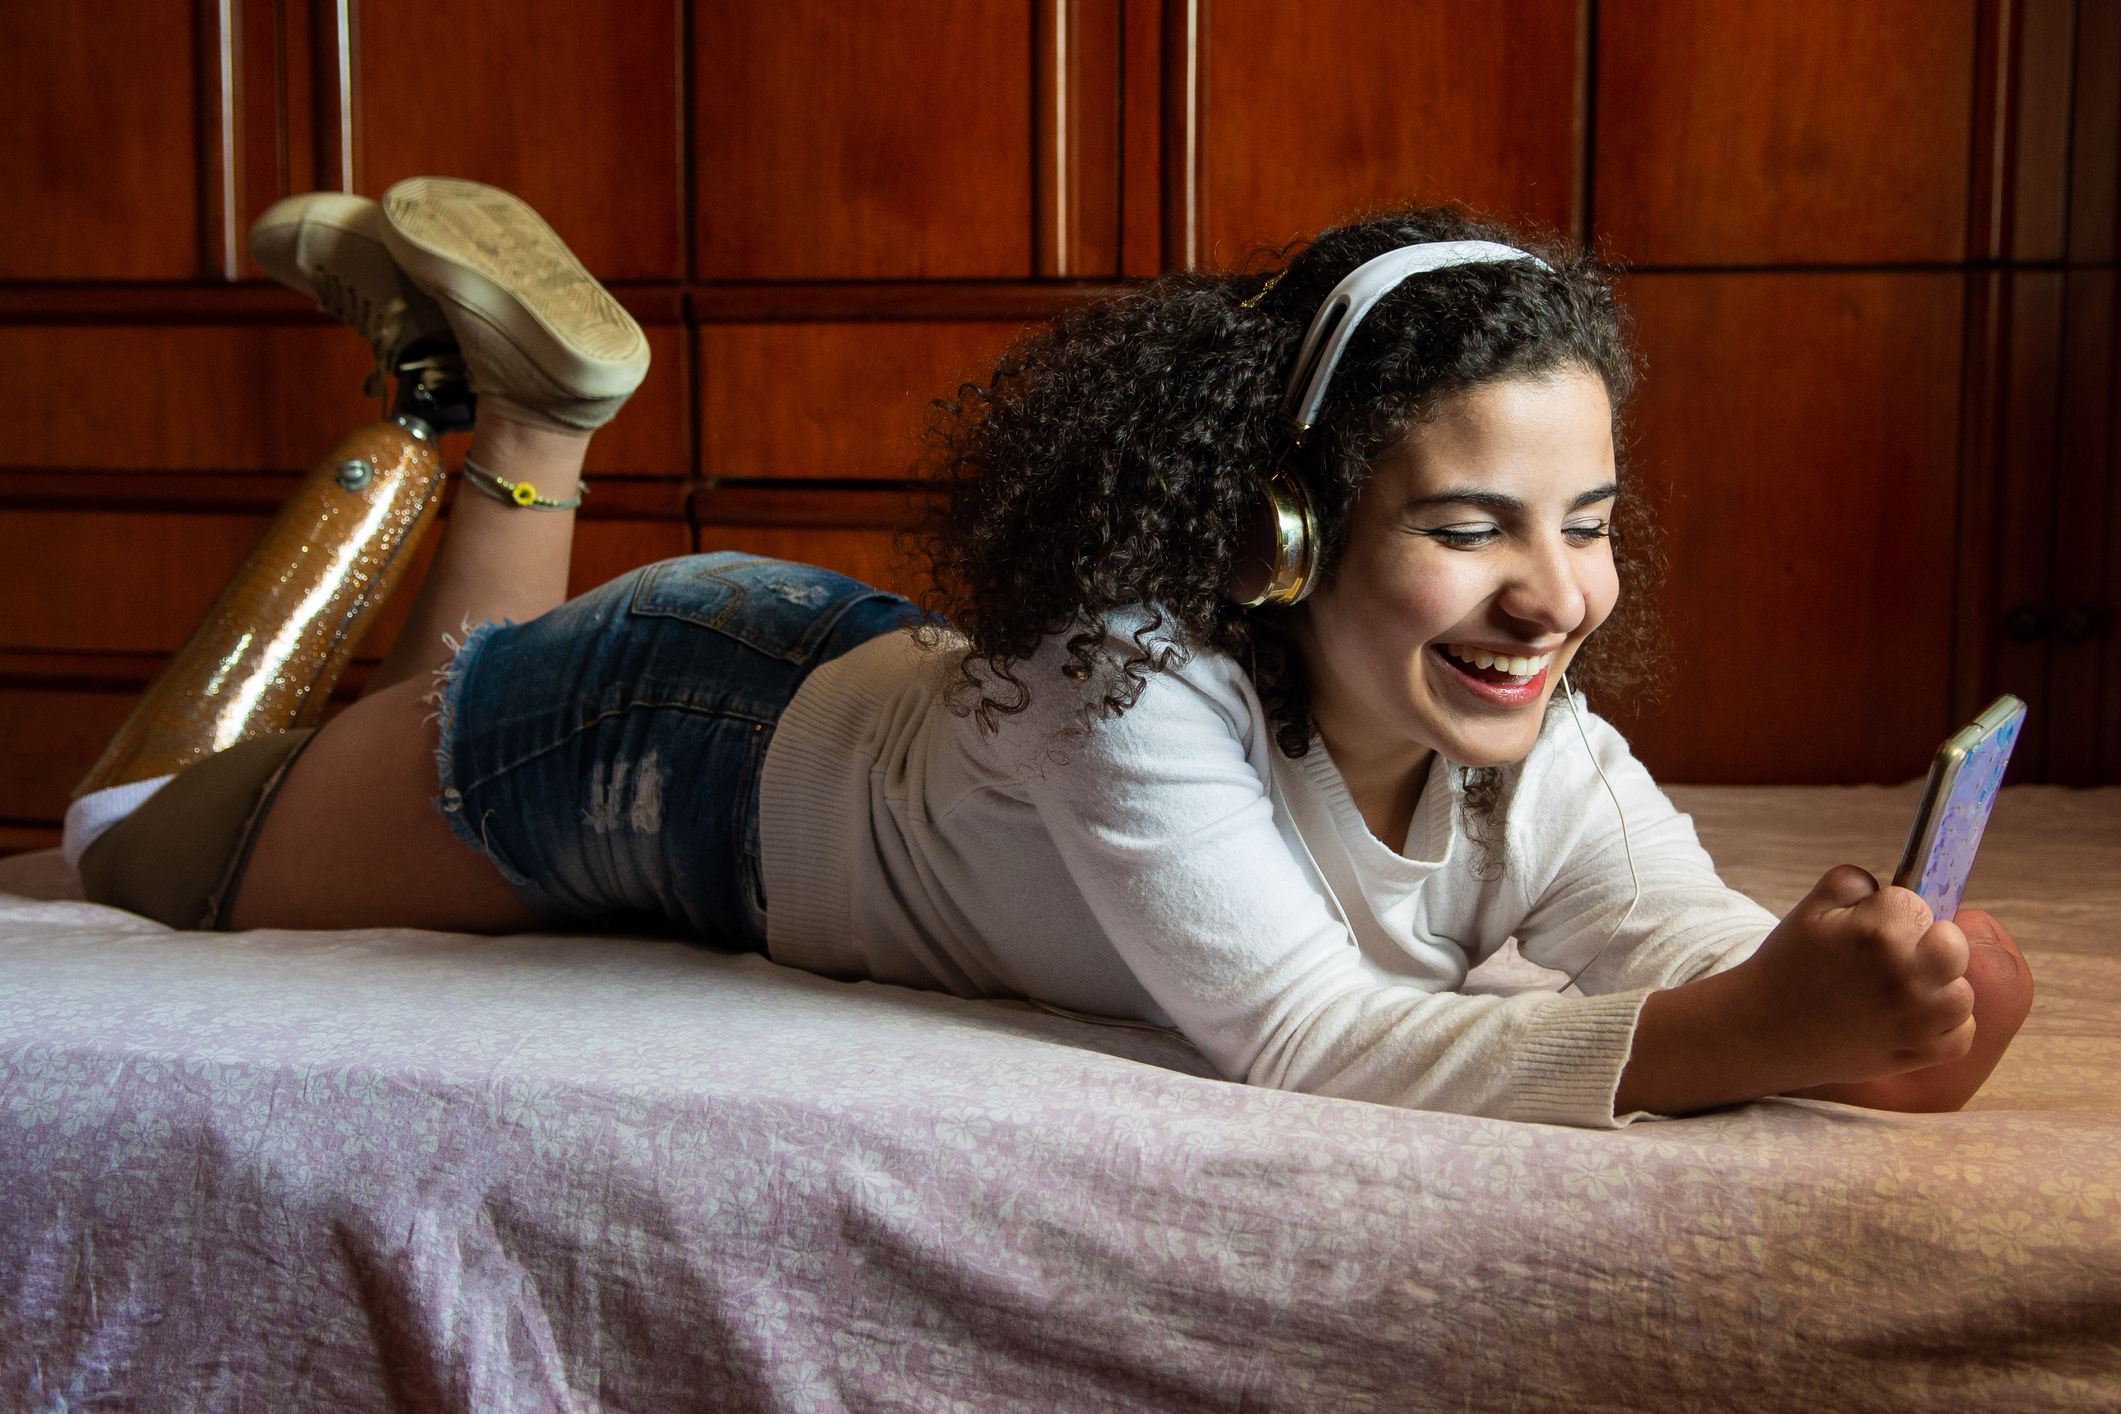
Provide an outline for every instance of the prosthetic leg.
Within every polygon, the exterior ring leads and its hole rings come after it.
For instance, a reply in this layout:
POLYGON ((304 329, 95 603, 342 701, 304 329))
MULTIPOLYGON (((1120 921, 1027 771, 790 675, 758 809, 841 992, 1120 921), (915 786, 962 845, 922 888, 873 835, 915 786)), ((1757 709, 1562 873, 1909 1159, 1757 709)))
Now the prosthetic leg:
POLYGON ((316 725, 357 644, 414 558, 416 549, 436 518, 444 477, 438 437, 471 427, 473 403, 452 348, 414 345, 397 364, 398 394, 390 417, 356 428, 309 474, 179 651, 139 701, 74 796, 164 777, 251 738, 316 725))
MULTIPOLYGON (((467 482, 517 508, 571 510, 581 500, 542 497, 527 470, 558 492, 577 487, 586 434, 610 418, 641 381, 650 360, 644 334, 529 207, 505 192, 464 181, 423 177, 395 185, 379 202, 348 193, 310 192, 274 203, 251 228, 251 251, 263 270, 360 334, 376 356, 375 394, 396 374, 398 399, 385 419, 351 432, 309 476, 79 787, 65 820, 61 849, 80 874, 84 896, 184 929, 230 927, 252 851, 284 783, 304 781, 299 768, 311 741, 338 739, 315 728, 354 649, 405 572, 436 515, 443 475, 437 437, 473 426, 473 385, 489 394, 487 443, 500 448, 505 477, 465 463, 467 482)), ((433 586, 449 586, 451 613, 533 616, 564 598, 565 537, 510 527, 481 504, 463 519, 506 564, 511 546, 542 561, 521 580, 502 570, 489 595, 473 581, 459 583, 449 549, 433 586)), ((384 672, 400 684, 440 658, 442 620, 423 597, 406 649, 431 636, 426 652, 392 653, 384 672)), ((368 785, 357 766, 342 786, 353 797, 368 785)))

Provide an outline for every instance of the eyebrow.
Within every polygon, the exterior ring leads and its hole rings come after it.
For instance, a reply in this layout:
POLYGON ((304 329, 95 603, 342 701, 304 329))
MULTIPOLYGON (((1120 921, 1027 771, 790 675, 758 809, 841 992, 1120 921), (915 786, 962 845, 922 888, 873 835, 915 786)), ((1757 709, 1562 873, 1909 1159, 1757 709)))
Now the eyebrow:
MULTIPOLYGON (((1527 507, 1521 499, 1501 493, 1470 488, 1455 488, 1431 495, 1412 499, 1405 504, 1407 509, 1441 505, 1465 505, 1500 511, 1523 512, 1527 507)), ((1579 494, 1568 504, 1567 511, 1571 513, 1617 497, 1620 490, 1616 482, 1608 482, 1579 494)))

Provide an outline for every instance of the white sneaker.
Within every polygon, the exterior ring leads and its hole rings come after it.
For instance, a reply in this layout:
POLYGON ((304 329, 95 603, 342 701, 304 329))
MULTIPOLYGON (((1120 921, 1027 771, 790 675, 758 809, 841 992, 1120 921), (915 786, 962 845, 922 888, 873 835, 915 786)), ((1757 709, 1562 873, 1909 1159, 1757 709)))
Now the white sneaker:
POLYGON ((524 202, 503 190, 460 179, 425 177, 400 182, 385 193, 382 204, 389 250, 401 271, 442 305, 468 369, 473 393, 505 400, 572 427, 590 430, 609 420, 645 377, 651 356, 641 328, 579 262, 556 233, 524 202))
POLYGON ((315 299, 321 309, 353 327, 370 345, 377 361, 377 375, 370 380, 370 395, 381 394, 383 375, 394 373, 401 354, 421 339, 453 344, 457 340, 439 305, 402 274, 387 246, 383 213, 376 201, 340 192, 313 192, 280 200, 263 213, 252 226, 249 239, 253 259, 276 280, 315 299))

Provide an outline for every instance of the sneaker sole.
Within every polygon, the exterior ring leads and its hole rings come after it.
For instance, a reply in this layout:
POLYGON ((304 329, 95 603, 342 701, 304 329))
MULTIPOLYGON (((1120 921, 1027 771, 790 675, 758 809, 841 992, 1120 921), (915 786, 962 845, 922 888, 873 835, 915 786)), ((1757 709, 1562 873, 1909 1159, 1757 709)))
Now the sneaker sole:
POLYGON ((505 333, 537 367, 570 396, 586 400, 625 396, 639 386, 649 364, 649 346, 639 326, 579 262, 561 239, 525 202, 502 190, 472 181, 430 177, 409 179, 388 189, 382 201, 389 252, 411 279, 430 294, 468 308, 505 333))

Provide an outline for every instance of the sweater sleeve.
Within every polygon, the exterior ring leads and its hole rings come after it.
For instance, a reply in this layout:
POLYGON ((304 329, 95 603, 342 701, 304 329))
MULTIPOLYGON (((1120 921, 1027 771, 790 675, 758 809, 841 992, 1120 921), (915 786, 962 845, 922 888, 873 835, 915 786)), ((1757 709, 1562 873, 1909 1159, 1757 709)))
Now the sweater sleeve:
POLYGON ((1191 670, 1154 674, 1133 709, 1072 738, 1063 761, 1041 771, 1029 795, 1098 923, 1147 992, 1224 1074, 1257 1085, 1419 1108, 1590 1126, 1613 1126, 1612 1100, 1627 1059, 1643 991, 1577 998, 1532 993, 1508 998, 1439 993, 1379 978, 1363 967, 1354 941, 1295 859, 1276 826, 1258 754, 1263 734, 1234 670, 1196 663, 1191 670))
POLYGON ((1675 987, 1736 965, 1749 957, 1778 921, 1773 914, 1721 882, 1687 815, 1677 811, 1611 725, 1586 712, 1583 738, 1565 713, 1558 713, 1538 756, 1545 769, 1523 775, 1509 806, 1511 857, 1528 869, 1520 879, 1526 910, 1515 930, 1523 957, 1580 978, 1580 990, 1593 994, 1675 987), (1630 875, 1630 854, 1641 892, 1628 915, 1636 886, 1630 875), (1625 839, 1614 796, 1626 811, 1625 839), (1611 793, 1592 764, 1594 752, 1611 793))

